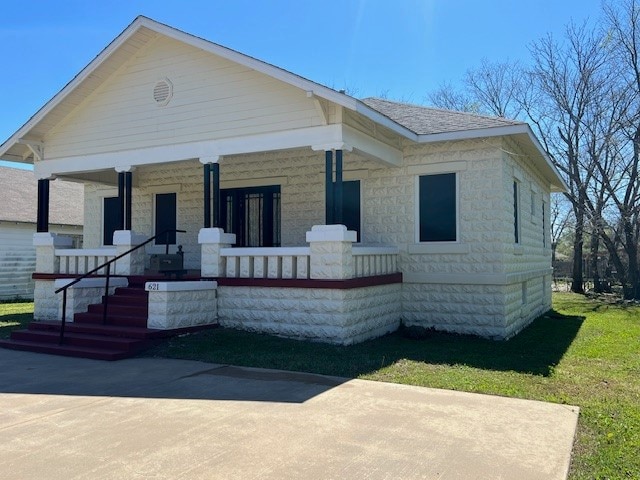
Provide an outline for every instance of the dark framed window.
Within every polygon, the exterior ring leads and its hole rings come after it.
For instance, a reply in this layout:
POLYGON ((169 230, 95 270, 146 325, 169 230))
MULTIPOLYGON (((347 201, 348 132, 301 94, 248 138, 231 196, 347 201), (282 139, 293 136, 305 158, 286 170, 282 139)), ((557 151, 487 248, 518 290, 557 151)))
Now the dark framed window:
POLYGON ((120 222, 120 212, 119 210, 120 206, 118 197, 105 197, 103 200, 103 245, 113 245, 113 233, 119 228, 120 222))
POLYGON ((520 223, 519 212, 519 186, 517 181, 513 181, 513 199, 514 221, 514 240, 516 244, 520 242, 520 228, 519 221, 520 223))
POLYGON ((221 190, 221 220, 226 232, 236 234, 236 247, 279 247, 281 243, 281 194, 279 185, 272 186, 237 188, 221 190))
POLYGON ((547 238, 547 234, 546 229, 547 231, 546 223, 545 202, 543 201, 541 205, 542 221, 542 240, 543 248, 546 248, 547 238))
MULTIPOLYGON (((161 194, 156 194, 155 201, 155 233, 159 234, 166 230, 175 230, 177 227, 177 193, 163 193, 161 194)), ((155 239, 155 245, 176 245, 176 232, 172 231, 155 239)))
POLYGON ((457 200, 456 173, 445 173, 444 174, 426 175, 419 177, 419 242, 444 242, 457 240, 457 200))
POLYGON ((343 181, 342 221, 342 222, 347 228, 349 230, 357 232, 357 242, 361 242, 361 221, 360 180, 355 180, 353 181, 343 181))

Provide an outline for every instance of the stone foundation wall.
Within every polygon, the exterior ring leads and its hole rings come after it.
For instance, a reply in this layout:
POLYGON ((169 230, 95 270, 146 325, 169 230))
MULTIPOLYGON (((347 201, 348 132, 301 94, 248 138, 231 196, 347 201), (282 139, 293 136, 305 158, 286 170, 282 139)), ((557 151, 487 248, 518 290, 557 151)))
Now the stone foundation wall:
POLYGON ((36 280, 34 290, 34 320, 43 321, 55 321, 60 320, 59 313, 61 310, 62 296, 54 293, 55 289, 53 281, 36 280))
POLYGON ((217 313, 216 282, 148 282, 145 288, 149 292, 148 315, 147 328, 160 329, 173 329, 213 324, 217 324, 217 313))
POLYGON ((505 287, 497 285, 472 285, 420 284, 404 283, 402 287, 402 318, 404 323, 409 326, 417 326, 456 333, 477 335, 490 338, 499 339, 505 338, 504 319, 505 309, 504 305, 505 287))
POLYGON ((346 345, 357 343, 386 334, 397 329, 400 323, 401 299, 401 284, 387 285, 340 290, 336 289, 286 288, 221 286, 218 290, 218 305, 219 321, 222 326, 303 339, 346 345))

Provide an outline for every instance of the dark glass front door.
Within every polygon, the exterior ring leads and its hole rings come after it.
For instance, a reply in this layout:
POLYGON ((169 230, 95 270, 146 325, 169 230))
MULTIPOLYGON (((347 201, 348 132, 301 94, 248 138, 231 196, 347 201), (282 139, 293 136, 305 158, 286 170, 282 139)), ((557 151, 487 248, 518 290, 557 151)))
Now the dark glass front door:
POLYGON ((280 246, 281 239, 280 224, 280 185, 273 186, 226 189, 221 190, 221 220, 226 232, 236 234, 236 247, 275 247, 280 246))

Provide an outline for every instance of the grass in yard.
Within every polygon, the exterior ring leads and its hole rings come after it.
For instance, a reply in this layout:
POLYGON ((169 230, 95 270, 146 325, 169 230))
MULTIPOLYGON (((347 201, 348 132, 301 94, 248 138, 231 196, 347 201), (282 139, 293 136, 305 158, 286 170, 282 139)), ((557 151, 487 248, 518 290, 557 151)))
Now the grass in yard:
POLYGON ((398 333, 350 347, 342 347, 291 340, 225 329, 211 330, 175 338, 151 351, 147 355, 199 360, 208 362, 300 371, 500 395, 578 405, 581 409, 570 479, 640 479, 640 307, 612 305, 573 294, 554 294, 554 312, 540 318, 518 336, 504 343, 464 336, 432 333, 421 339, 411 339, 398 333))
POLYGON ((19 328, 25 328, 28 323, 33 320, 33 314, 34 306, 33 302, 21 302, 7 303, 0 303, 0 339, 5 339, 9 337, 11 332, 12 331, 19 328))

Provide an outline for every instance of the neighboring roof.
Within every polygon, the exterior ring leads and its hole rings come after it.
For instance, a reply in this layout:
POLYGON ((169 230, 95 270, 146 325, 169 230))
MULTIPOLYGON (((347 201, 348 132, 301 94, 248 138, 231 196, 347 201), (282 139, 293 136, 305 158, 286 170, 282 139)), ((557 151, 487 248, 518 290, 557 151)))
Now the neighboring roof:
POLYGON ((367 98, 360 100, 365 104, 374 109, 418 135, 427 135, 440 133, 519 125, 524 125, 524 122, 510 120, 500 117, 485 116, 471 113, 446 110, 393 101, 377 98, 367 98))
MULTIPOLYGON (((37 180, 32 171, 0 166, 0 221, 9 221, 31 223, 36 223, 37 217, 37 180)), ((50 183, 49 223, 63 225, 83 225, 84 185, 60 180, 55 180, 50 183)))

